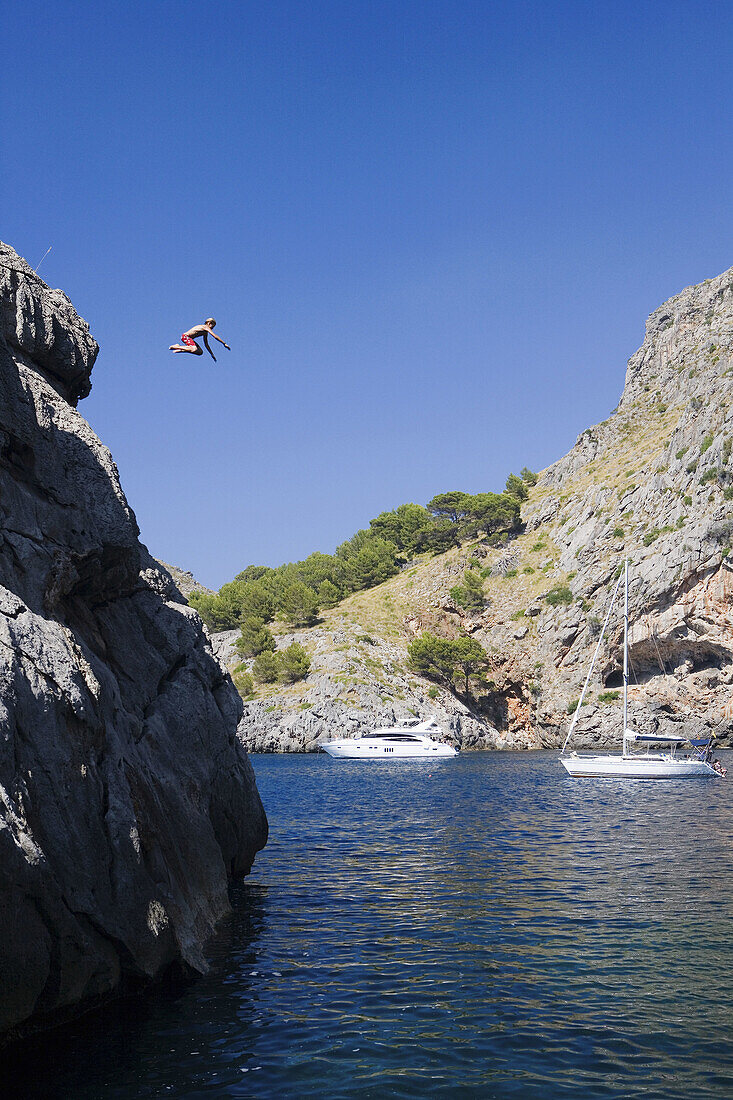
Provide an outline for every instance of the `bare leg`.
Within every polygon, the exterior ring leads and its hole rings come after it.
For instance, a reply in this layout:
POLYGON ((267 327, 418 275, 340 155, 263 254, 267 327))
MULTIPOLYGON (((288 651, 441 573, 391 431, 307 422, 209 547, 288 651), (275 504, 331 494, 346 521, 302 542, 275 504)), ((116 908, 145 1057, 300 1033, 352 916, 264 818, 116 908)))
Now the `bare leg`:
POLYGON ((174 344, 168 348, 175 353, 189 353, 195 355, 203 355, 203 350, 198 345, 194 345, 194 347, 187 346, 179 344, 174 344))

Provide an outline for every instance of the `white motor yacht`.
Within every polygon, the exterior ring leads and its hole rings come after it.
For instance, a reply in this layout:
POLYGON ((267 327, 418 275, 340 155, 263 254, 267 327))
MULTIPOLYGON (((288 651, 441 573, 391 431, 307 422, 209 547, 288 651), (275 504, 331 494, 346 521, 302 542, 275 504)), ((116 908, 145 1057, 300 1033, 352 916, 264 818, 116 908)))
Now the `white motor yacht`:
POLYGON ((322 743, 322 750, 334 758, 391 760, 396 759, 438 759, 458 756, 457 750, 449 744, 434 739, 433 734, 442 734, 442 730, 433 719, 425 721, 406 722, 400 725, 376 729, 369 733, 322 743))

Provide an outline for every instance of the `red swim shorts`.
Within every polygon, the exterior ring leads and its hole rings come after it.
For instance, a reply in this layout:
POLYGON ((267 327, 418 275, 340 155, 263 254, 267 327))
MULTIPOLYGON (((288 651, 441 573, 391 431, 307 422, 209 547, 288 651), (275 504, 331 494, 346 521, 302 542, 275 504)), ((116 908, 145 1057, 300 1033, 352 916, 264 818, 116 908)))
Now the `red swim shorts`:
POLYGON ((191 337, 184 333, 181 336, 181 341, 185 346, 190 347, 197 347, 196 343, 191 337))

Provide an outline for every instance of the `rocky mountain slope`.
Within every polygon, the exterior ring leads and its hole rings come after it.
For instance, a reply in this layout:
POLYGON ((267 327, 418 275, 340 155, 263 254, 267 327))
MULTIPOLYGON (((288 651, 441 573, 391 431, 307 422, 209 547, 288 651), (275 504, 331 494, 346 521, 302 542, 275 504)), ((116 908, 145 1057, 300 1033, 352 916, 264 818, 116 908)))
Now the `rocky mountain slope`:
POLYGON ((158 561, 157 564, 170 574, 176 586, 182 595, 187 598, 194 592, 213 594, 211 589, 209 589, 196 580, 191 572, 180 568, 162 561, 158 561))
POLYGON ((151 980, 173 965, 204 969, 202 946, 228 906, 227 882, 247 871, 266 838, 267 825, 250 764, 235 734, 242 706, 231 681, 214 658, 197 616, 187 605, 169 575, 142 547, 111 456, 75 407, 88 392, 97 346, 65 295, 47 287, 12 249, 0 244, 0 1033, 15 1035, 56 1021, 135 983, 151 980))
MULTIPOLYGON (((398 576, 371 591, 358 593, 324 615, 321 624, 296 636, 313 658, 309 677, 297 685, 258 689, 258 699, 246 702, 239 733, 245 744, 256 751, 311 751, 319 741, 405 717, 435 715, 450 739, 466 747, 530 748, 560 743, 580 692, 620 564, 627 554, 632 561, 631 606, 632 717, 640 729, 713 730, 725 745, 731 736, 733 655, 733 482, 733 358, 733 269, 717 278, 683 291, 650 315, 642 348, 629 360, 623 394, 617 409, 606 421, 582 432, 571 452, 544 472, 523 507, 524 531, 501 548, 480 541, 432 559, 413 562, 398 576), (492 686, 475 705, 408 672, 406 648, 411 638, 427 629, 449 637, 468 632, 492 654, 492 686), (485 573, 485 607, 469 616, 452 603, 450 592, 471 564, 485 573)), ((616 614, 578 726, 578 744, 614 745, 618 736, 621 620, 616 614)), ((237 662, 232 633, 213 639, 218 655, 232 668, 237 662)), ((279 639, 279 648, 293 640, 289 634, 279 639)))

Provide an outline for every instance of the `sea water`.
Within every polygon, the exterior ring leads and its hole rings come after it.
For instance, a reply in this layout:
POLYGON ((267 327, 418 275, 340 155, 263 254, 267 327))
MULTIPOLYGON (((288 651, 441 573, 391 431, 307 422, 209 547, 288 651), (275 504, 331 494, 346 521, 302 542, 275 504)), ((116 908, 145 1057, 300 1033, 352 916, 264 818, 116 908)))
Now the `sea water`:
POLYGON ((453 761, 337 761, 324 755, 252 757, 270 824, 270 841, 234 898, 235 909, 210 948, 211 973, 190 985, 141 997, 79 1022, 14 1055, 3 1074, 17 1083, 7 1095, 77 1100, 244 1097, 730 1097, 733 1093, 733 1050, 730 1037, 733 990, 733 780, 658 781, 572 780, 552 753, 465 753, 453 761))

